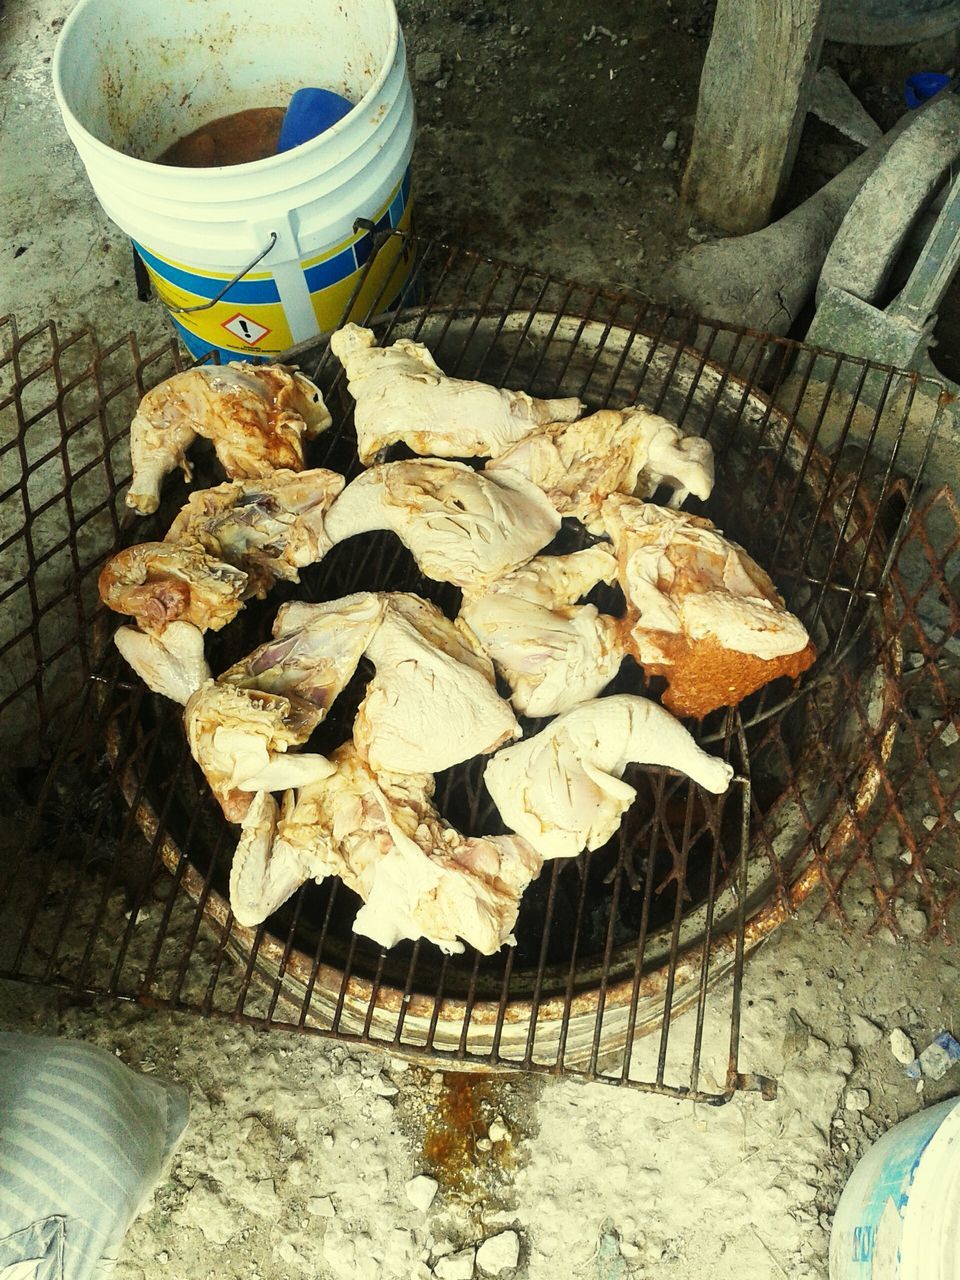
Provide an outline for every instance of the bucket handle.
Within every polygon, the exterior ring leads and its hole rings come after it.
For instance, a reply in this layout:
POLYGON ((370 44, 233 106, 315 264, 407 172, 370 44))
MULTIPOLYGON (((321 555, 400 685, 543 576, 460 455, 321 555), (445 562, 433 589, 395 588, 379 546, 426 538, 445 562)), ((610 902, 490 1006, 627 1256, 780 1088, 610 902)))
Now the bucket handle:
POLYGON ((262 259, 266 257, 278 241, 278 233, 273 230, 270 234, 270 242, 254 259, 243 268, 213 297, 204 303, 186 307, 167 306, 169 311, 176 314, 189 314, 203 311, 209 309, 223 299, 232 287, 244 278, 262 259))

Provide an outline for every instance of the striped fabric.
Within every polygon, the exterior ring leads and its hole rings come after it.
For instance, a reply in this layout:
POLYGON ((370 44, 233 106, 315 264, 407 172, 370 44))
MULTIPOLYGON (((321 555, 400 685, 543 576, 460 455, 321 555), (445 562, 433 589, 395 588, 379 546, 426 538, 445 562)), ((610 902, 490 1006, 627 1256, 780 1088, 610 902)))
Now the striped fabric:
POLYGON ((105 1050, 82 1042, 0 1033, 0 1280, 86 1280, 114 1261, 128 1227, 162 1175, 184 1131, 188 1116, 188 1098, 184 1088, 137 1075, 105 1050))

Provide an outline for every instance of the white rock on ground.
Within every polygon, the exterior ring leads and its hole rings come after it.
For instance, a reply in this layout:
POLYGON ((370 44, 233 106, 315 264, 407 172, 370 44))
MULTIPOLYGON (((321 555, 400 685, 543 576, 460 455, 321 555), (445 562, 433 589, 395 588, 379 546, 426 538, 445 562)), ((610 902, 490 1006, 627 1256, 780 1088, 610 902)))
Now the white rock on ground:
POLYGON ((879 1027, 864 1015, 854 1014, 851 1019, 851 1027, 854 1043, 861 1048, 866 1048, 879 1042, 882 1037, 882 1033, 879 1027))
POLYGON ((515 1231, 507 1230, 485 1240, 479 1247, 476 1257, 477 1264, 484 1273, 491 1276, 498 1276, 505 1272, 516 1268, 519 1258, 519 1238, 515 1231))
POLYGON ((896 1060, 904 1065, 908 1065, 916 1059, 916 1052, 910 1039, 901 1028, 895 1028, 890 1032, 889 1041, 891 1052, 896 1060))
POLYGON ((418 1175, 406 1183, 405 1189, 408 1200, 419 1210, 425 1213, 430 1207, 438 1190, 438 1182, 426 1175, 418 1175))
POLYGON ((475 1250, 471 1248, 441 1258, 433 1265, 433 1273, 437 1280, 472 1280, 475 1268, 475 1250))
POLYGON ((868 1090, 860 1088, 847 1089, 845 1097, 845 1109, 851 1112, 858 1113, 865 1111, 870 1106, 870 1094, 868 1090))

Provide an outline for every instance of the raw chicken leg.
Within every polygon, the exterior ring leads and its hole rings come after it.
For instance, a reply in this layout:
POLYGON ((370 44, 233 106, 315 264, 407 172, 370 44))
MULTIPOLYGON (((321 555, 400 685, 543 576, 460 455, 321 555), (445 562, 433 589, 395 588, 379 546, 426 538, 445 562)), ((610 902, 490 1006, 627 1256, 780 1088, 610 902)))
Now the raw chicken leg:
POLYGON ((377 669, 358 712, 354 728, 354 739, 359 753, 375 771, 432 774, 498 748, 505 742, 520 736, 520 728, 508 704, 496 692, 492 663, 474 647, 473 637, 449 621, 436 607, 415 595, 386 594, 386 613, 365 652, 377 669))
POLYGON ((126 503, 144 515, 157 510, 164 475, 180 466, 189 480, 191 471, 185 455, 198 434, 210 439, 229 478, 265 477, 277 469, 303 470, 303 435, 309 438, 332 424, 318 388, 302 374, 282 365, 254 365, 234 361, 223 366, 203 365, 173 375, 147 393, 140 402, 130 430, 133 476, 126 503))
POLYGON ((493 584, 484 594, 466 599, 460 613, 511 688, 513 705, 524 715, 539 717, 558 714, 598 695, 617 673, 624 655, 620 621, 599 613, 595 606, 574 604, 600 580, 612 581, 616 574, 616 559, 606 546, 599 545, 570 555, 537 557, 493 584))
POLYGON ((603 505, 603 519, 617 551, 620 582, 628 603, 626 644, 649 675, 665 675, 669 685, 662 702, 677 714, 700 718, 719 707, 736 705, 748 695, 779 676, 797 677, 813 663, 817 653, 802 623, 786 609, 769 576, 737 545, 729 541, 706 519, 614 495, 603 505))
POLYGON ((321 604, 294 602, 281 607, 274 624, 274 638, 224 672, 219 678, 223 683, 279 695, 296 695, 318 710, 322 719, 352 676, 363 653, 380 624, 385 609, 384 598, 376 593, 364 592, 321 604))
POLYGON ((684 437, 679 429, 665 419, 639 406, 628 410, 602 410, 575 422, 550 424, 532 433, 487 464, 487 472, 513 467, 542 489, 561 515, 576 517, 594 534, 604 533, 600 511, 604 499, 614 493, 650 497, 662 482, 675 489, 669 505, 678 507, 690 493, 705 501, 710 495, 714 481, 713 451, 709 443, 699 437, 684 437))
POLYGON ((333 773, 333 767, 323 755, 293 752, 289 750, 305 743, 323 715, 315 707, 295 695, 285 697, 210 681, 190 697, 183 715, 189 747, 229 821, 242 822, 250 807, 253 794, 259 791, 277 791, 302 786, 333 773))
POLYGON ((263 479, 231 481, 210 489, 195 491, 177 516, 164 539, 166 543, 186 542, 199 545, 209 554, 243 569, 249 575, 251 590, 262 599, 277 579, 299 582, 298 569, 319 562, 332 544, 324 531, 324 515, 346 482, 339 473, 320 468, 298 473, 282 469, 263 479))
POLYGON ((189 699, 211 676, 204 654, 203 633, 189 622, 170 622, 160 635, 150 635, 131 627, 119 627, 114 636, 114 642, 125 660, 153 691, 184 705, 189 699))
POLYGON ((729 764, 704 752, 684 727, 659 705, 632 695, 614 695, 582 704, 558 717, 549 726, 531 738, 500 751, 486 766, 484 781, 506 824, 525 838, 544 859, 572 857, 605 844, 617 830, 622 816, 634 799, 637 792, 621 779, 628 762, 669 767, 687 775, 709 792, 725 792, 734 772, 729 764))
POLYGON ((540 871, 541 860, 526 842, 515 835, 468 839, 442 821, 432 804, 433 780, 429 775, 375 774, 349 742, 331 755, 337 771, 332 777, 300 790, 295 808, 280 820, 270 860, 277 859, 276 881, 298 869, 304 878, 337 875, 365 900, 353 928, 387 948, 406 938, 427 937, 448 954, 463 951, 460 937, 486 955, 511 941, 522 892, 540 871))
POLYGON ((119 552, 108 560, 101 572, 98 585, 101 600, 112 610, 135 617, 142 631, 159 636, 173 621, 190 622, 201 631, 221 629, 236 616, 249 592, 246 573, 207 554, 201 547, 185 544, 172 545, 152 542, 136 545, 119 552))
POLYGON ((522 564, 554 538, 561 520, 540 490, 516 472, 479 473, 460 463, 435 460, 386 463, 369 469, 348 485, 326 515, 326 532, 334 543, 375 529, 391 529, 411 551, 423 574, 475 591, 522 564))
POLYGON ((573 421, 583 407, 577 398, 538 400, 522 392, 499 389, 484 383, 448 377, 440 370, 427 347, 403 338, 384 348, 376 346, 374 332, 350 323, 332 335, 329 345, 346 369, 349 390, 356 401, 355 421, 360 461, 367 466, 382 448, 403 440, 413 452, 425 456, 452 458, 494 456, 536 427, 548 422, 573 421))

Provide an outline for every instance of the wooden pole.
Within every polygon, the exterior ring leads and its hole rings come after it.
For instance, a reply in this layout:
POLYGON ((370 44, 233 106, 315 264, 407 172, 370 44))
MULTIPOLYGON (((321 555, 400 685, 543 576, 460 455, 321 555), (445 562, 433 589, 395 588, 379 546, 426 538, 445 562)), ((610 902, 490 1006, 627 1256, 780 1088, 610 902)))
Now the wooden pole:
POLYGON ((743 234, 766 226, 792 170, 823 42, 825 0, 718 0, 714 24, 701 78, 694 136, 680 194, 702 219, 732 233, 743 234))

